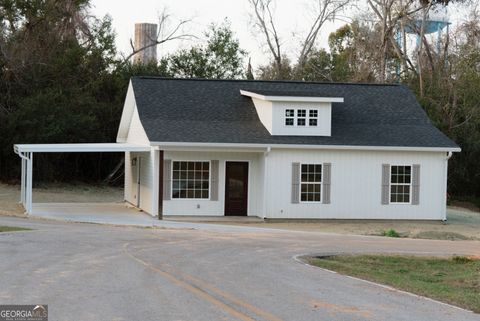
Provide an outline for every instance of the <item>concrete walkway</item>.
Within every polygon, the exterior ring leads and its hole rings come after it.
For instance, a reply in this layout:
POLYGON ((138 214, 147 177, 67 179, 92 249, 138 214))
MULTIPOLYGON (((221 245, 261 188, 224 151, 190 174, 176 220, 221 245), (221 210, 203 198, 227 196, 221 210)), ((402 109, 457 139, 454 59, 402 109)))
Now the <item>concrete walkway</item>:
POLYGON ((146 226, 152 226, 157 220, 149 215, 123 203, 34 203, 31 217, 71 222, 94 223, 100 224, 119 225, 146 226))
POLYGON ((190 216, 170 217, 160 220, 125 203, 34 203, 32 213, 29 217, 67 222, 102 224, 121 226, 150 227, 185 229, 191 229, 220 231, 256 230, 261 231, 265 229, 252 227, 252 228, 237 226, 223 226, 216 224, 209 224, 206 222, 221 221, 225 222, 229 220, 236 222, 242 221, 263 221, 255 217, 227 218, 229 217, 194 217, 190 216))

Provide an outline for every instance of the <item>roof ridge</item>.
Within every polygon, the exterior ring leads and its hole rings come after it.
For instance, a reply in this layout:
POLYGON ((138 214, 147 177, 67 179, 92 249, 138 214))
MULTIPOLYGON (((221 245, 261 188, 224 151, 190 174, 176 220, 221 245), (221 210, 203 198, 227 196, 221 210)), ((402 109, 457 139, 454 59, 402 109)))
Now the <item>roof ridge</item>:
POLYGON ((368 86, 401 86, 401 84, 393 83, 365 83, 343 82, 327 82, 311 81, 289 80, 258 80, 236 79, 218 79, 196 78, 174 78, 170 77, 150 76, 132 76, 131 78, 143 79, 162 80, 188 81, 201 81, 224 82, 239 82, 254 83, 258 82, 269 83, 283 83, 306 84, 312 84, 335 85, 345 85, 368 86))

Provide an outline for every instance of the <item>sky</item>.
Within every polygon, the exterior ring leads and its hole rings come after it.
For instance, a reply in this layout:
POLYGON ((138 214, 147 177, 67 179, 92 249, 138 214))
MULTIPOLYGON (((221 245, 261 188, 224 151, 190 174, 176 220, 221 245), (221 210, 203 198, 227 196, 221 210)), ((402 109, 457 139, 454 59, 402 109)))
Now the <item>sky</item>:
MULTIPOLYGON (((189 48, 191 45, 205 40, 203 33, 211 23, 220 23, 226 18, 230 21, 232 29, 239 40, 241 47, 247 51, 254 68, 267 63, 269 55, 262 36, 254 32, 251 26, 251 11, 247 0, 121 0, 92 0, 91 12, 99 18, 107 14, 113 18, 113 27, 117 36, 116 40, 119 51, 125 54, 131 53, 130 41, 134 34, 134 24, 140 22, 157 23, 159 15, 165 8, 171 17, 170 31, 179 20, 191 20, 182 32, 196 35, 199 40, 175 40, 158 47, 158 56, 161 57, 173 52, 180 48, 189 48)), ((312 0, 276 0, 275 16, 284 52, 292 58, 296 56, 295 48, 299 48, 301 37, 312 23, 313 15, 312 0)), ((328 35, 347 21, 337 20, 332 22, 327 22, 322 29, 317 41, 320 47, 328 48, 328 35)), ((452 23, 458 22, 462 14, 453 9, 449 9, 452 23)), ((353 16, 359 9, 350 9, 346 16, 353 16)))
MULTIPOLYGON (((127 54, 131 52, 130 41, 134 34, 134 24, 140 22, 157 23, 159 14, 165 7, 171 16, 171 28, 180 20, 191 19, 183 32, 196 35, 200 40, 178 41, 173 41, 158 48, 158 57, 172 52, 179 48, 188 48, 196 41, 204 40, 203 32, 212 22, 220 23, 226 18, 230 21, 232 29, 239 40, 241 47, 247 51, 252 60, 252 66, 258 66, 264 64, 268 61, 268 54, 263 44, 263 39, 252 32, 250 11, 247 0, 138 0, 132 1, 104 0, 93 0, 91 10, 97 16, 103 16, 109 14, 113 20, 113 26, 117 36, 117 44, 119 51, 127 54)), ((294 48, 300 43, 299 35, 304 33, 312 20, 312 9, 306 0, 278 0, 275 15, 284 48, 287 55, 295 56, 294 48)), ((337 28, 345 23, 340 21, 326 23, 318 39, 319 45, 326 47, 328 35, 337 28)))

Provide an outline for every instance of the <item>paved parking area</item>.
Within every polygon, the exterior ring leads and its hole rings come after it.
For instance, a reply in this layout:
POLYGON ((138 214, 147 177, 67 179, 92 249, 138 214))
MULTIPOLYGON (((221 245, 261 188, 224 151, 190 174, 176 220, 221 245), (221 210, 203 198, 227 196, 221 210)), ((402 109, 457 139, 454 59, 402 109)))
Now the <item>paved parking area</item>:
POLYGON ((284 231, 203 224, 177 225, 173 228, 137 228, 0 217, 0 225, 9 225, 31 227, 34 231, 0 233, 0 303, 49 304, 50 320, 306 320, 480 320, 480 316, 451 306, 340 275, 302 264, 293 258, 303 253, 349 252, 362 253, 390 252, 430 255, 467 254, 480 255, 480 241, 439 241, 338 235, 321 233, 284 231))

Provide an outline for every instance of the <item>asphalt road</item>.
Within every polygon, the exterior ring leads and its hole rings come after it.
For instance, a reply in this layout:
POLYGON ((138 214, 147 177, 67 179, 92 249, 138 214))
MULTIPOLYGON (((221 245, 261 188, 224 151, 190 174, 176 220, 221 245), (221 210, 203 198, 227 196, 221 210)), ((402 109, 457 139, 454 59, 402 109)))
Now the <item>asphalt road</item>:
POLYGON ((50 320, 110 320, 269 320, 480 320, 480 315, 437 302, 323 270, 303 264, 293 258, 297 255, 307 253, 358 252, 389 252, 433 255, 454 254, 469 254, 480 255, 480 241, 436 241, 355 236, 243 228, 211 227, 202 224, 200 229, 153 229, 39 221, 0 217, 0 224, 33 227, 34 231, 0 233, 0 304, 49 304, 50 320))

